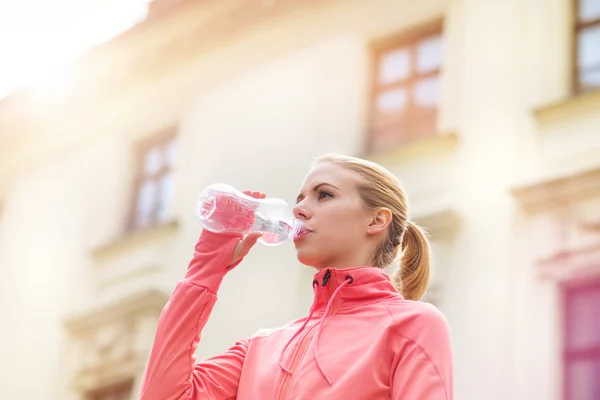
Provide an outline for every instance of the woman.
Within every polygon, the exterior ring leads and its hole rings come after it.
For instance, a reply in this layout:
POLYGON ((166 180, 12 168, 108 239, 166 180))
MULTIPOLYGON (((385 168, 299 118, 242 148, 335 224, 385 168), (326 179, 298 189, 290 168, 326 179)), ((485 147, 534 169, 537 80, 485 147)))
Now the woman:
MULTIPOLYGON (((294 239, 299 261, 317 270, 313 280, 314 299, 308 315, 279 329, 264 331, 239 341, 226 352, 196 364, 194 356, 202 330, 217 299, 216 293, 225 274, 239 264, 259 238, 261 233, 251 233, 246 236, 217 234, 203 230, 184 279, 178 283, 160 318, 153 348, 146 369, 141 391, 141 400, 204 399, 340 399, 453 400, 453 356, 448 325, 440 312, 429 304, 417 301, 426 291, 429 279, 429 246, 423 231, 408 220, 406 196, 399 183, 391 173, 378 165, 361 159, 337 155, 326 155, 317 160, 303 182, 294 210, 295 217, 304 221, 306 230, 294 239), (392 280, 382 269, 391 264, 400 252, 401 267, 392 280)), ((263 193, 245 192, 255 197, 265 198, 263 193)))

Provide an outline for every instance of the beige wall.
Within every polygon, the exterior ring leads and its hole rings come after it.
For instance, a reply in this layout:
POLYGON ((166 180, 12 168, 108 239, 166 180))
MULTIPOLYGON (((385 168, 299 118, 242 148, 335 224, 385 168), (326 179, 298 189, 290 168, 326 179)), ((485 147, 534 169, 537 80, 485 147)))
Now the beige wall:
MULTIPOLYGON (((529 242, 545 232, 544 218, 555 224, 553 217, 532 217, 520 209, 509 189, 518 184, 590 167, 600 160, 598 96, 568 103, 569 53, 568 0, 483 2, 472 0, 409 2, 351 0, 324 2, 282 11, 243 36, 194 57, 148 85, 123 94, 123 108, 100 125, 90 118, 89 131, 74 123, 53 131, 54 138, 40 132, 1 154, 3 211, 0 217, 0 353, 7 362, 0 369, 0 398, 17 398, 27 389, 26 399, 77 399, 68 386, 79 355, 61 324, 66 317, 115 301, 145 288, 157 287, 169 293, 186 268, 199 228, 193 215, 195 197, 206 184, 221 181, 292 200, 313 156, 330 150, 360 155, 368 122, 369 41, 441 14, 446 15, 444 81, 438 139, 372 156, 395 172, 405 184, 411 199, 413 217, 437 232, 435 276, 442 288, 438 304, 450 321, 456 350, 456 399, 559 399, 561 377, 558 297, 555 284, 536 277, 532 247, 544 249, 546 242, 529 242), (175 196, 172 206, 173 225, 132 238, 120 238, 129 205, 133 169, 132 146, 136 139, 177 122, 179 147, 175 196)), ((236 340, 261 328, 278 326, 306 312, 311 301, 311 271, 295 262, 293 247, 288 244, 275 248, 258 247, 226 280, 197 355, 202 358, 224 350, 236 340)), ((94 118, 107 117, 97 110, 94 118)))

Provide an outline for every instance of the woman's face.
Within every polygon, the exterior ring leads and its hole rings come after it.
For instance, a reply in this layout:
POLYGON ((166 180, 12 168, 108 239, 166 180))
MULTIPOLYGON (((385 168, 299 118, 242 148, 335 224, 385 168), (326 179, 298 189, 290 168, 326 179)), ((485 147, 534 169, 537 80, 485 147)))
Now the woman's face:
POLYGON ((294 211, 296 217, 304 222, 307 232, 294 239, 298 258, 301 263, 320 269, 326 267, 347 268, 368 264, 374 249, 371 229, 373 218, 373 212, 365 207, 357 188, 357 184, 361 178, 358 173, 335 164, 327 162, 322 162, 315 165, 309 172, 303 181, 294 211))

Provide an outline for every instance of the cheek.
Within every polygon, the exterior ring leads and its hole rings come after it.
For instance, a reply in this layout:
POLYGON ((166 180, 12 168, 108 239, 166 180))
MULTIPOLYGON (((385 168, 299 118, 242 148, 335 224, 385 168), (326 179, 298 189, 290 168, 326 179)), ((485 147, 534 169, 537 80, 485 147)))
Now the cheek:
POLYGON ((327 233, 328 239, 332 241, 331 245, 340 243, 348 245, 349 243, 353 243, 361 237, 364 223, 363 218, 353 209, 346 210, 338 209, 328 215, 324 225, 327 233))

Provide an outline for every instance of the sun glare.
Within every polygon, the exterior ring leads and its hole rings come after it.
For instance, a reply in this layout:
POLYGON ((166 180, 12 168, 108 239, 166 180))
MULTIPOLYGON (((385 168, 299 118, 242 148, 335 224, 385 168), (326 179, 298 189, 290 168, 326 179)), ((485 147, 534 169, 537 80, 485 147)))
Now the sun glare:
POLYGON ((31 86, 44 95, 59 95, 62 90, 67 88, 71 79, 68 72, 68 63, 91 48, 109 40, 137 23, 145 17, 149 0, 61 0, 55 1, 33 0, 21 0, 0 5, 0 99, 5 97, 12 91, 24 86, 31 86))

